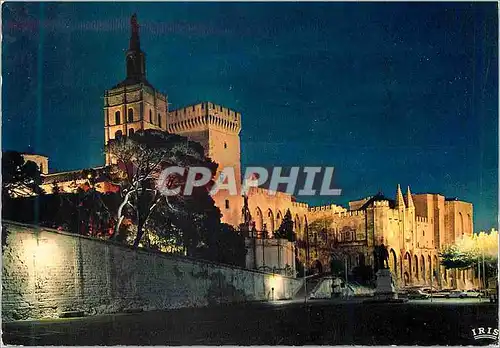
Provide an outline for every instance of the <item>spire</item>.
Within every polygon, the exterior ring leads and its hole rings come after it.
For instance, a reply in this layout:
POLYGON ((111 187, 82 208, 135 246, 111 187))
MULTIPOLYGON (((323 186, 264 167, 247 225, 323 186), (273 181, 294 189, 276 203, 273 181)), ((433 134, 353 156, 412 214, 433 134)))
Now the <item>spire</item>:
POLYGON ((407 207, 411 208, 415 206, 414 205, 412 197, 410 190, 410 189, 409 185, 407 188, 407 192, 406 197, 407 207))
POLYGON ((405 208, 405 205, 401 189, 400 185, 398 183, 397 187, 396 200, 395 206, 398 208, 405 208))
POLYGON ((141 51, 140 46, 139 30, 139 26, 136 14, 133 14, 130 20, 131 32, 129 48, 126 54, 126 58, 127 80, 134 83, 139 82, 147 82, 145 78, 146 73, 145 58, 145 54, 141 51))
POLYGON ((137 15, 134 13, 130 19, 131 33, 129 48, 129 50, 134 51, 140 51, 139 26, 137 20, 137 15))

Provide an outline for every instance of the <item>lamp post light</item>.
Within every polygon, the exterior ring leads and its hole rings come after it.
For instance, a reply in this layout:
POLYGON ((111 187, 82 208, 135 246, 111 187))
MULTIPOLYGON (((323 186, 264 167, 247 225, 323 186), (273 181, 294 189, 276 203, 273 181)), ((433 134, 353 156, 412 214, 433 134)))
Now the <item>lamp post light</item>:
POLYGON ((477 261, 478 269, 478 286, 480 293, 480 301, 482 301, 481 286, 481 264, 479 258, 479 256, 477 261))
POLYGON ((431 265, 430 280, 430 302, 434 301, 433 300, 433 282, 434 270, 433 272, 432 267, 431 265))
POLYGON ((348 262, 347 257, 349 256, 346 256, 345 261, 345 278, 346 286, 347 288, 348 276, 348 262))
POLYGON ((488 283, 486 279, 486 268, 484 262, 484 250, 485 249, 481 250, 481 253, 483 257, 483 282, 484 286, 483 287, 485 291, 488 286, 488 283))
POLYGON ((484 294, 486 298, 486 293, 488 285, 486 277, 485 257, 484 252, 484 248, 482 248, 481 251, 481 255, 482 261, 478 259, 478 267, 482 262, 481 268, 479 271, 479 276, 480 290, 482 290, 481 295, 481 300, 483 294, 484 294), (482 279, 481 276, 481 269, 482 271, 482 279))
POLYGON ((306 248, 305 252, 306 252, 305 258, 306 260, 304 269, 308 266, 310 261, 309 248, 309 229, 307 223, 306 225, 306 248))
POLYGON ((303 267, 304 286, 305 295, 304 295, 305 297, 304 302, 305 300, 305 304, 307 304, 307 282, 306 271, 306 267, 303 267))

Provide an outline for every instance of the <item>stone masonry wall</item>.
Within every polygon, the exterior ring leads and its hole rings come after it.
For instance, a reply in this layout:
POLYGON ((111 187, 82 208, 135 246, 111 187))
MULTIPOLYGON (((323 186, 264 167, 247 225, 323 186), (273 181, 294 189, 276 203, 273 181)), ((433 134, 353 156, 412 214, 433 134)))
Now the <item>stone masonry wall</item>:
POLYGON ((15 223, 3 222, 8 232, 7 244, 2 254, 2 320, 8 321, 59 317, 62 312, 82 311, 87 315, 114 313, 130 310, 150 310, 213 305, 221 303, 266 300, 291 298, 302 284, 301 280, 207 262, 141 250, 136 250, 117 244, 95 239, 63 233, 53 230, 15 223))

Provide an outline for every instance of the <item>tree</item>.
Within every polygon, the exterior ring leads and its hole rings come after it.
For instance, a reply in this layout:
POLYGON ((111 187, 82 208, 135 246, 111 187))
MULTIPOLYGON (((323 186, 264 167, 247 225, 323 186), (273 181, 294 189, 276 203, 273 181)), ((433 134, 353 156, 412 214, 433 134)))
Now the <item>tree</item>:
POLYGON ((482 232, 469 236, 465 236, 459 240, 454 244, 445 246, 440 252, 441 264, 448 269, 466 269, 472 267, 478 263, 480 263, 484 260, 487 276, 492 276, 497 273, 498 251, 498 231, 493 229, 488 233, 482 232))
POLYGON ((111 217, 111 212, 117 209, 118 203, 120 196, 116 193, 101 193, 94 189, 84 189, 80 188, 74 193, 55 192, 54 194, 24 197, 20 197, 9 199, 9 209, 3 212, 3 218, 16 221, 43 226, 65 231, 76 234, 91 235, 97 237, 109 237, 109 231, 113 224, 111 217))
POLYGON ((236 230, 233 226, 224 223, 220 223, 219 228, 214 231, 212 238, 209 238, 209 243, 205 249, 205 258, 214 261, 222 263, 236 265, 236 266, 245 267, 246 255, 245 238, 241 232, 236 230))
POLYGON ((40 194, 44 192, 40 187, 42 180, 40 171, 36 163, 29 161, 25 161, 23 156, 19 152, 11 151, 7 151, 2 154, 2 188, 3 196, 13 197, 21 195, 40 194))
MULTIPOLYGON (((41 173, 36 163, 29 161, 25 161, 23 156, 19 152, 11 151, 7 151, 2 153, 2 215, 3 219, 20 214, 22 211, 17 211, 14 205, 15 197, 22 197, 38 195, 44 193, 40 186, 42 182, 41 173)), ((37 210, 40 207, 38 199, 31 204, 33 209, 36 205, 37 210)))
MULTIPOLYGON (((112 214, 102 198, 103 194, 99 192, 93 187, 86 190, 80 188, 77 192, 77 212, 79 219, 79 234, 90 235, 96 237, 100 237, 107 236, 112 224, 111 218, 112 214)), ((114 197, 116 198, 116 194, 107 194, 114 197)))
POLYGON ((477 256, 475 253, 462 249, 456 245, 447 245, 441 250, 440 254, 441 260, 441 264, 447 269, 466 269, 471 267, 476 262, 477 256))
MULTIPOLYGON (((131 219, 136 227, 136 235, 133 243, 134 247, 138 247, 150 218, 154 213, 160 210, 166 210, 167 214, 159 223, 151 222, 150 226, 158 232, 162 232, 161 229, 173 224, 183 231, 184 244, 191 248, 196 247, 201 238, 200 237, 210 225, 204 226, 201 222, 206 222, 206 217, 211 214, 202 208, 213 204, 213 200, 208 195, 209 186, 196 188, 190 197, 179 195, 169 197, 162 195, 156 184, 158 177, 163 169, 170 166, 176 166, 184 168, 197 167, 203 167, 208 168, 214 176, 218 165, 205 157, 203 147, 198 143, 191 141, 184 137, 177 135, 155 130, 143 130, 130 136, 111 140, 107 145, 106 149, 116 161, 111 171, 112 180, 119 185, 122 199, 116 214, 115 236, 117 234, 123 221, 127 217, 131 219), (193 197, 201 198, 201 206, 193 197)), ((174 185, 183 188, 186 183, 186 175, 170 175, 166 183, 171 189, 174 185)), ((216 219, 221 219, 219 213, 216 219)))
POLYGON ((278 230, 274 233, 275 238, 280 238, 287 239, 288 241, 295 242, 294 224, 290 210, 288 209, 286 212, 278 230))
POLYGON ((212 198, 208 193, 206 188, 199 187, 194 189, 192 194, 187 196, 175 196, 169 198, 168 205, 164 201, 160 201, 159 205, 152 213, 145 226, 146 230, 161 237, 171 241, 170 249, 177 249, 181 247, 184 254, 191 256, 199 256, 200 252, 207 258, 207 253, 202 251, 210 246, 214 246, 218 237, 218 232, 221 228, 220 217, 220 210, 216 207, 212 198))

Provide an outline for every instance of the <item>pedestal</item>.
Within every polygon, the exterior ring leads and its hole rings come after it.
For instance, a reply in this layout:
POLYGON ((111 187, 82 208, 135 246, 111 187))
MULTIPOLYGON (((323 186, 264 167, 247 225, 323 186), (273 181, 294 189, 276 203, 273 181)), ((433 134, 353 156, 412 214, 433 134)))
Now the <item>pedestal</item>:
POLYGON ((338 278, 334 277, 332 283, 332 287, 331 285, 332 290, 331 297, 334 298, 339 298, 341 294, 341 280, 338 278))
POLYGON ((376 287, 374 295, 375 299, 385 300, 389 300, 398 299, 398 296, 395 290, 392 280, 392 275, 389 269, 379 269, 376 274, 376 287))

